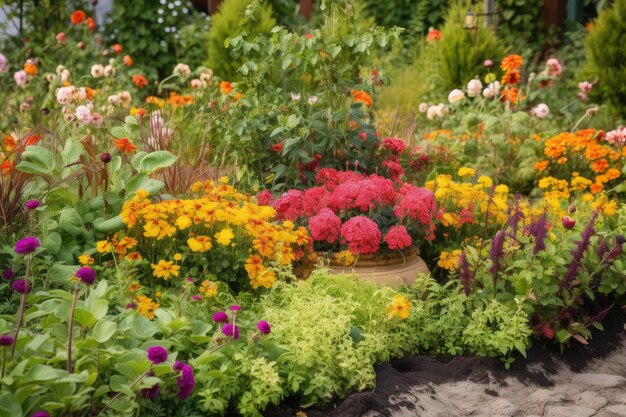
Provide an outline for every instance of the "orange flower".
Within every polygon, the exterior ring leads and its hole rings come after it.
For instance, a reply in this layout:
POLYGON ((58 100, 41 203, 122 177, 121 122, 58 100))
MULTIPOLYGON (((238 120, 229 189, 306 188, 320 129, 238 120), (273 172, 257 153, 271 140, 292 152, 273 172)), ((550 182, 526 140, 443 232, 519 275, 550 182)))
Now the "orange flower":
POLYGON ((537 162, 534 164, 534 168, 538 171, 540 172, 545 170, 548 166, 549 165, 549 161, 548 160, 544 160, 544 161, 537 162))
POLYGON ((28 62, 24 64, 24 71, 29 75, 36 75, 38 74, 38 70, 35 64, 28 62))
POLYGON ((508 88, 503 90, 502 91, 501 95, 502 93, 501 101, 504 102, 508 101, 512 104, 515 104, 520 101, 523 101, 525 98, 524 94, 519 90, 516 88, 508 88))
POLYGON ((148 81, 145 76, 141 75, 135 75, 133 76, 132 77, 132 82, 140 89, 144 87, 148 84, 148 81))
POLYGON ((17 144, 17 142, 13 137, 13 136, 8 134, 4 136, 4 140, 6 151, 10 152, 11 151, 14 149, 17 144))
POLYGON ((26 147, 37 144, 38 142, 42 140, 43 136, 39 134, 30 134, 27 138, 24 146, 26 147))
POLYGON ((225 81, 223 81, 219 83, 219 87, 222 92, 222 93, 227 95, 231 93, 233 89, 233 87, 232 83, 225 81))
POLYGON ((15 168, 15 167, 14 163, 8 160, 6 160, 0 165, 0 169, 1 171, 3 176, 10 174, 15 168))
POLYGON ((71 15, 71 23, 75 25, 78 25, 84 22, 86 18, 86 15, 84 11, 80 10, 75 10, 71 15))
POLYGON ((122 153, 130 153, 134 152, 137 148, 137 146, 131 143, 128 138, 122 138, 120 139, 115 139, 114 142, 117 149, 122 153))
POLYGON ((85 87, 84 89, 85 89, 86 98, 89 100, 93 100, 94 95, 94 91, 93 89, 89 87, 85 87))
POLYGON ((96 24, 93 18, 90 17, 86 19, 85 23, 87 27, 90 31, 94 31, 96 27, 96 24))
POLYGON ((507 71, 503 76, 501 81, 503 85, 504 84, 515 85, 519 83, 521 76, 520 78, 520 73, 517 71, 507 71))
POLYGON ((609 165, 606 159, 603 158, 598 160, 593 163, 591 168, 594 172, 599 173, 601 173, 605 171, 609 168, 609 165))
POLYGON ((113 50, 115 54, 117 54, 121 53, 123 49, 121 45, 118 43, 119 44, 115 44, 112 46, 112 50, 113 50))
POLYGON ((600 183, 595 183, 590 186, 590 190, 592 194, 596 194, 600 192, 604 189, 604 185, 600 183))
POLYGON ((523 58, 519 55, 515 55, 511 54, 513 55, 509 55, 502 60, 501 65, 502 70, 507 71, 507 72, 515 70, 520 67, 523 62, 523 58))
POLYGON ((126 55, 123 57, 123 61, 125 65, 129 67, 133 65, 133 61, 130 55, 126 55))
POLYGON ((432 43, 436 41, 441 40, 443 37, 442 32, 436 29, 429 29, 428 33, 426 38, 427 42, 432 43))
POLYGON ((373 102, 372 98, 370 96, 367 92, 359 90, 352 90, 352 95, 355 103, 362 103, 368 107, 372 106, 373 102))

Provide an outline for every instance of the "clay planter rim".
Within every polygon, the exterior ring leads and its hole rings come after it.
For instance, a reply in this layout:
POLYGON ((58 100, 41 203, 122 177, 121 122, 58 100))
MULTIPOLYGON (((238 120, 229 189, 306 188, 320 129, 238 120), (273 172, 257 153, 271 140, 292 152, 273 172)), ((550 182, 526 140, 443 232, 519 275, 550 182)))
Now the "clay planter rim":
POLYGON ((357 268, 362 267, 377 267, 399 265, 404 264, 418 256, 418 247, 412 246, 403 251, 398 250, 393 252, 365 254, 358 255, 356 263, 348 266, 335 262, 333 258, 328 257, 328 252, 318 251, 318 256, 324 257, 330 260, 330 267, 348 268, 351 267, 357 268))

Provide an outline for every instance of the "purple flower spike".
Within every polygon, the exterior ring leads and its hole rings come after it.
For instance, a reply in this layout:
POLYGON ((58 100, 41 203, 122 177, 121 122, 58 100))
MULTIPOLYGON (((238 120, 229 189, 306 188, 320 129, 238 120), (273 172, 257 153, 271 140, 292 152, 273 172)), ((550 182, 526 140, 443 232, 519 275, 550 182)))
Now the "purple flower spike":
POLYGON ((147 349, 148 358, 152 363, 156 365, 166 361, 168 356, 168 352, 164 347, 160 346, 152 346, 147 349))
POLYGON ((14 278, 15 274, 15 272, 10 268, 6 269, 2 272, 2 278, 6 280, 10 280, 14 278))
POLYGON ((239 330, 238 326, 234 326, 230 323, 226 323, 228 324, 223 325, 221 329, 221 332, 226 336, 231 337, 234 339, 238 339, 239 337, 239 330))
POLYGON ((9 346, 13 345, 14 341, 14 337, 10 335, 4 335, 0 336, 0 346, 9 346))
POLYGON ((15 249, 18 254, 29 254, 35 251, 40 245, 39 240, 34 236, 31 236, 23 238, 16 243, 15 249))
POLYGON ((212 317, 213 321, 217 323, 224 323, 228 321, 228 314, 222 311, 219 311, 212 315, 212 317))
POLYGON ((260 332, 265 335, 267 335, 269 334, 271 330, 271 326, 270 325, 267 321, 263 320, 262 320, 258 322, 257 327, 260 332))
POLYGON ((25 203, 25 207, 26 209, 31 211, 34 210, 40 206, 41 204, 39 200, 33 199, 34 200, 30 200, 25 203))
POLYGON ((22 294, 28 294, 30 291, 30 286, 27 280, 25 279, 19 279, 21 280, 16 280, 12 285, 12 289, 16 292, 22 294))
POLYGON ((86 285, 90 285, 94 282, 96 275, 96 271, 91 268, 87 266, 86 266, 79 269, 76 274, 76 277, 80 279, 82 283, 86 285))

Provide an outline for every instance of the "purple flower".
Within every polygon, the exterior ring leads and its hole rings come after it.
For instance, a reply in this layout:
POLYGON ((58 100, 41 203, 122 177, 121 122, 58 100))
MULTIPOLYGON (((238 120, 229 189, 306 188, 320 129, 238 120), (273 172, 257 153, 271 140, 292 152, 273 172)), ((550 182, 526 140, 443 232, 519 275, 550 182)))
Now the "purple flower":
POLYGON ((228 321, 228 314, 222 311, 219 311, 212 315, 212 317, 213 321, 217 323, 224 323, 228 321))
POLYGON ((6 280, 10 280, 14 278, 15 274, 15 272, 10 268, 6 269, 2 272, 2 278, 6 280))
POLYGON ((150 388, 145 388, 140 391, 140 394, 143 398, 153 400, 157 397, 160 391, 160 388, 158 384, 156 384, 150 388))
POLYGON ((160 346, 152 346, 147 349, 148 358, 152 363, 156 365, 166 361, 168 356, 168 352, 164 347, 160 346))
POLYGON ((18 279, 20 280, 16 280, 12 285, 12 288, 15 292, 23 294, 28 294, 30 291, 30 286, 27 280, 25 279, 18 279))
POLYGON ((29 254, 35 251, 40 245, 39 240, 34 236, 31 236, 23 238, 16 243, 15 249, 18 254, 29 254))
POLYGON ((106 164, 110 162, 112 158, 111 154, 107 153, 103 153, 101 154, 100 155, 100 160, 104 163, 106 164))
POLYGON ((137 305, 133 302, 126 304, 125 308, 128 309, 133 309, 137 307, 137 305))
POLYGON ((460 269, 459 278, 465 294, 469 296, 472 292, 472 287, 475 277, 475 271, 471 271, 469 265, 468 259, 465 251, 460 255, 459 265, 460 269))
POLYGON ((31 415, 31 417, 50 417, 50 414, 45 411, 41 410, 39 410, 31 415))
POLYGON ((589 222, 585 228, 581 233, 581 240, 574 242, 578 245, 571 252, 573 258, 565 275, 559 284, 560 289, 569 288, 576 277, 577 277, 579 268, 582 266, 582 259, 590 244, 590 238, 595 232, 594 224, 598 216, 598 211, 594 211, 592 216, 589 222))
POLYGON ((25 203, 25 208, 28 210, 34 210, 41 205, 40 201, 33 199, 34 200, 30 200, 25 203))
POLYGON ((569 230, 573 229, 576 223, 576 220, 568 216, 565 216, 561 219, 563 227, 568 230, 569 230))
POLYGON ((241 309, 241 307, 237 305, 231 305, 229 308, 229 310, 234 311, 240 311, 241 309))
POLYGON ((238 326, 234 326, 230 323, 226 323, 228 324, 223 325, 221 329, 221 332, 226 336, 231 337, 234 339, 238 339, 239 337, 239 330, 238 326))
POLYGON ((184 400, 190 396, 195 386, 195 380, 193 370, 190 365, 184 363, 180 361, 176 361, 174 364, 173 369, 180 372, 181 374, 177 380, 177 384, 179 388, 179 391, 177 395, 180 400, 184 400))
POLYGON ((500 267, 500 259, 504 253, 503 247, 505 239, 505 230, 501 230, 497 232, 492 241, 492 245, 490 251, 490 258, 492 261, 492 265, 489 272, 493 274, 494 288, 495 292, 495 283, 497 280, 498 274, 500 267))
POLYGON ((191 297, 193 301, 199 302, 202 301, 202 296, 198 295, 194 295, 191 297))
POLYGON ((83 284, 89 285, 93 284, 94 281, 96 276, 96 271, 91 268, 87 266, 85 266, 81 268, 76 272, 76 277, 80 279, 83 284))
POLYGON ((13 345, 14 341, 14 337, 10 335, 4 335, 0 336, 0 346, 8 346, 13 345))
POLYGON ((546 218, 547 214, 545 213, 540 217, 530 227, 530 234, 534 237, 535 243, 534 241, 533 255, 536 255, 537 253, 546 249, 545 243, 545 239, 548 233, 547 223, 546 218))
POLYGON ((258 322, 257 327, 260 332, 265 335, 269 334, 271 330, 271 326, 270 325, 267 321, 263 320, 262 320, 258 322))

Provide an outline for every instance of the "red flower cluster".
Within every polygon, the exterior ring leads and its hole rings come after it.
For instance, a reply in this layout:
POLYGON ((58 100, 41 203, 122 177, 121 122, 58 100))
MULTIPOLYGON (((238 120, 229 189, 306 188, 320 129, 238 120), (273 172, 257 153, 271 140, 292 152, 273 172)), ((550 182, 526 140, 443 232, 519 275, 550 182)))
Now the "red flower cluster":
POLYGON ((392 226, 389 230, 385 236, 384 240, 387 244, 390 249, 395 250, 403 249, 411 246, 412 242, 412 238, 411 237, 404 226, 400 225, 401 226, 392 226))
POLYGON ((381 238, 381 233, 376 223, 368 217, 362 216, 357 216, 351 218, 342 225, 341 230, 341 234, 343 238, 343 243, 348 245, 349 251, 354 254, 362 254, 375 253, 378 251, 381 238))
POLYGON ((277 211, 278 218, 285 220, 290 220, 295 221, 302 213, 302 198, 303 194, 302 191, 292 189, 285 193, 279 198, 272 203, 272 205, 277 211))
POLYGON ((322 208, 318 214, 309 219, 309 228, 311 236, 316 241, 326 241, 330 243, 333 243, 338 240, 341 232, 341 219, 333 212, 327 208, 322 208))
POLYGON ((402 197, 394 207, 394 214, 399 217, 403 218, 407 217, 414 221, 418 221, 424 225, 432 224, 432 219, 436 211, 436 205, 434 196, 431 191, 425 188, 420 188, 406 183, 401 190, 402 197))
POLYGON ((383 146, 393 154, 396 155, 402 154, 406 150, 407 146, 405 142, 401 139, 397 138, 385 138, 382 142, 383 146))

